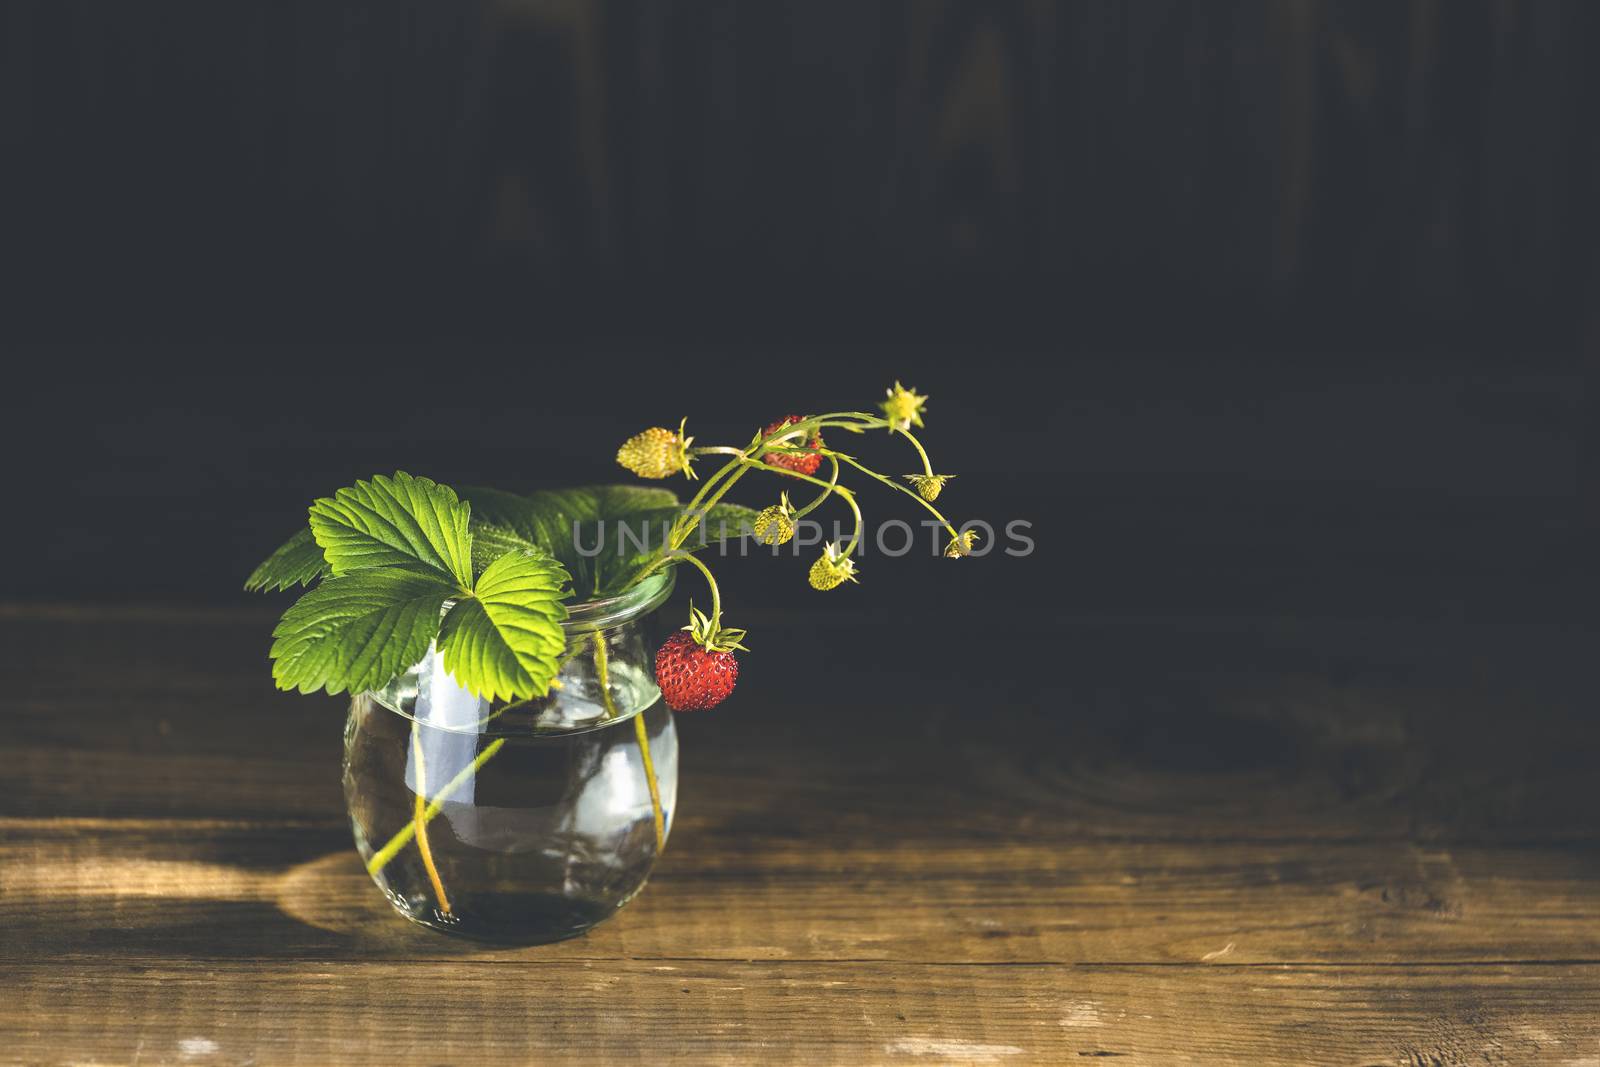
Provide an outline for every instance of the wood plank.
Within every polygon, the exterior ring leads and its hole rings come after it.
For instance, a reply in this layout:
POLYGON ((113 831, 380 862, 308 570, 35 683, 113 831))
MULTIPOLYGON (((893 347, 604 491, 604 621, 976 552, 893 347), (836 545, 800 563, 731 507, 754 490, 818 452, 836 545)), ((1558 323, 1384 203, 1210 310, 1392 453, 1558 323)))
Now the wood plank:
POLYGON ((1233 963, 1438 963, 1600 960, 1600 855, 1591 848, 1422 848, 1409 843, 1012 842, 850 843, 846 835, 788 840, 726 834, 703 822, 679 826, 650 887, 615 919, 581 940, 514 951, 439 938, 397 918, 364 873, 344 829, 138 825, 123 829, 9 825, 1 845, 0 958, 164 959, 193 957, 304 959, 559 959, 872 960, 914 963, 1182 963, 1224 957, 1233 963))
POLYGON ((78 1064, 220 1063, 426 1065, 470 1062, 893 1065, 1056 1065, 1109 1058, 1120 1064, 1389 1064, 1590 1063, 1600 1048, 1600 967, 1265 967, 1200 964, 1170 967, 936 966, 875 963, 558 961, 516 959, 470 962, 345 963, 316 966, 255 961, 142 964, 0 964, 8 996, 0 1014, 0 1037, 16 1062, 59 1062, 65 1049, 78 1064))

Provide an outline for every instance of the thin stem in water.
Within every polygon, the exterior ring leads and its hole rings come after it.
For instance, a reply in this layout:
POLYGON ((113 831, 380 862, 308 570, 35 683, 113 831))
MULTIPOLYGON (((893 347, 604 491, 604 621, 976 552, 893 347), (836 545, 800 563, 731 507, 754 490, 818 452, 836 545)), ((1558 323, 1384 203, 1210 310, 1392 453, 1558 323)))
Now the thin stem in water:
MULTIPOLYGON (((659 786, 650 751, 648 735, 644 722, 644 712, 635 715, 635 730, 642 756, 645 775, 651 800, 654 830, 657 852, 661 851, 664 845, 664 816, 660 798, 659 786)), ((619 714, 609 690, 608 654, 603 634, 599 630, 592 634, 597 679, 608 719, 616 718, 619 714)))
POLYGON ((451 906, 434 861, 426 828, 427 814, 425 757, 420 739, 420 724, 413 722, 412 745, 414 758, 415 794, 415 812, 413 822, 419 852, 443 914, 451 915, 451 906))
POLYGON ((653 762, 644 713, 640 712, 634 716, 636 736, 643 762, 644 771, 651 799, 654 831, 657 853, 663 849, 665 831, 663 810, 660 797, 658 782, 653 762))
POLYGON ((608 653, 603 633, 597 630, 592 633, 592 641, 597 679, 606 719, 615 719, 619 713, 609 690, 608 653))
POLYGON ((469 765, 461 770, 442 788, 436 792, 425 808, 420 819, 409 821, 380 849, 372 857, 367 864, 369 874, 376 875, 409 843, 419 828, 419 823, 424 826, 442 811, 442 803, 475 774, 505 743, 505 738, 497 738, 484 748, 469 765))

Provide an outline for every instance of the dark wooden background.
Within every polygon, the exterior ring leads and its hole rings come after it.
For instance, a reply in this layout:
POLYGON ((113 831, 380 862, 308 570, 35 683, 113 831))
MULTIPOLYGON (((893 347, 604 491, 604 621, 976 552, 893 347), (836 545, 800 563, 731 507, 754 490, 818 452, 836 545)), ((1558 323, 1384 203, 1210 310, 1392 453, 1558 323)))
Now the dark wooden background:
POLYGON ((5 252, 24 282, 12 319, 50 337, 142 327, 147 333, 306 337, 336 319, 363 337, 413 324, 550 330, 552 323, 675 313, 694 331, 767 315, 879 329, 968 310, 990 331, 992 310, 1032 336, 1083 336, 1088 327, 1174 338, 1174 318, 1253 338, 1262 320, 1303 340, 1334 330, 1370 345, 1374 327, 1475 339, 1488 327, 1512 345, 1575 338, 1579 302, 1594 286, 1597 78, 1590 56, 1600 14, 1585 0, 1333 0, 1002 2, 438 2, 221 4, 8 0, 0 17, 0 132, 4 147, 5 252))
MULTIPOLYGON (((1144 567, 1171 586, 1172 543, 1238 544, 1198 515, 1254 513, 1251 543, 1292 560, 1307 535, 1406 506, 1407 491, 1478 509, 1481 552, 1545 567, 1553 554, 1495 494, 1513 489, 1566 520, 1595 495, 1575 457, 1593 410, 1580 352, 1597 350, 1597 71, 1587 59, 1600 11, 1583 0, 1412 2, 757 3, 151 3, 7 0, 0 9, 0 258, 9 277, 0 329, 17 408, 5 422, 22 496, 58 516, 41 567, 4 576, 18 596, 221 599, 313 495, 397 465, 449 479, 514 485, 609 478, 615 441, 635 427, 691 415, 703 436, 740 436, 779 413, 866 403, 897 376, 935 396, 934 446, 978 513, 997 516, 1020 497, 1044 498, 1032 512, 1071 518, 1084 557, 1130 561, 1110 570, 1122 588, 1144 567), (1172 535, 1126 537, 1117 515, 1170 516, 1172 535)), ((33 532, 12 526, 6 543, 37 553, 33 532)))

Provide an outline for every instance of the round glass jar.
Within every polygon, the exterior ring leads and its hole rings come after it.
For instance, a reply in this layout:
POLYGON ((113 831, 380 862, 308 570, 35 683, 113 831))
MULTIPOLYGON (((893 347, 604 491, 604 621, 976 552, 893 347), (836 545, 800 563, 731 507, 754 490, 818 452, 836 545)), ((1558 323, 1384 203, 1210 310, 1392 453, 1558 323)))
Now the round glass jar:
POLYGON ((677 790, 677 735, 655 682, 645 623, 672 591, 671 572, 648 578, 619 597, 571 606, 563 664, 547 697, 513 702, 488 702, 466 691, 444 670, 436 651, 382 690, 353 697, 345 734, 344 791, 357 847, 374 881, 403 916, 430 928, 475 939, 535 944, 577 936, 614 914, 643 888, 669 831, 677 790))

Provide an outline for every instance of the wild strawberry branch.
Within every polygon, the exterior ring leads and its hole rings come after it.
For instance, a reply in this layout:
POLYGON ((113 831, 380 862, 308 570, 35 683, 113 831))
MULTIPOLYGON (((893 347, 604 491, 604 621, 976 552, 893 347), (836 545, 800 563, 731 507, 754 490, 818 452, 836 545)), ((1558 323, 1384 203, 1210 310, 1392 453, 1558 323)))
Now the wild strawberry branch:
MULTIPOLYGON (((884 484, 891 489, 909 496, 933 515, 953 537, 959 535, 959 531, 952 524, 922 493, 914 492, 910 489, 865 466, 851 456, 830 451, 826 454, 831 458, 843 461, 884 484)), ((951 476, 932 476, 946 479, 951 476)), ((938 492, 936 488, 933 495, 937 498, 938 492)))
MULTIPOLYGON (((704 521, 707 514, 747 472, 759 469, 819 486, 821 493, 799 513, 788 502, 787 494, 757 517, 753 532, 762 543, 778 545, 792 538, 794 520, 816 508, 830 496, 839 495, 851 509, 856 524, 847 544, 829 543, 808 576, 813 587, 825 590, 855 579, 854 555, 863 534, 864 522, 854 493, 838 484, 840 461, 914 500, 935 517, 951 536, 945 555, 967 555, 977 534, 961 532, 932 504, 951 476, 935 474, 928 452, 909 427, 921 427, 925 398, 897 382, 888 392, 881 416, 855 410, 803 417, 791 416, 765 427, 745 448, 721 445, 692 446, 681 421, 678 436, 657 427, 635 436, 618 451, 619 463, 644 477, 657 478, 680 472, 692 477, 694 458, 713 455, 732 457, 702 485, 672 528, 659 553, 641 573, 647 573, 674 560, 674 555, 704 521), (825 447, 820 430, 841 429, 856 433, 882 428, 904 437, 917 453, 922 471, 904 476, 909 488, 872 469, 853 456, 825 447), (830 476, 826 483, 813 475, 822 458, 830 461, 830 476), (644 448, 647 443, 663 444, 665 451, 649 457, 644 448)), ((713 622, 719 621, 719 600, 714 599, 713 622)), ((715 588, 709 570, 695 562, 715 588)))
MULTIPOLYGON (((829 494, 838 496, 846 502, 854 517, 854 526, 848 549, 843 550, 842 555, 847 557, 856 550, 864 530, 864 520, 853 491, 845 487, 794 471, 783 471, 781 477, 791 478, 824 487, 824 500, 829 494)), ((745 460, 747 467, 753 470, 771 470, 752 460, 745 460)))

